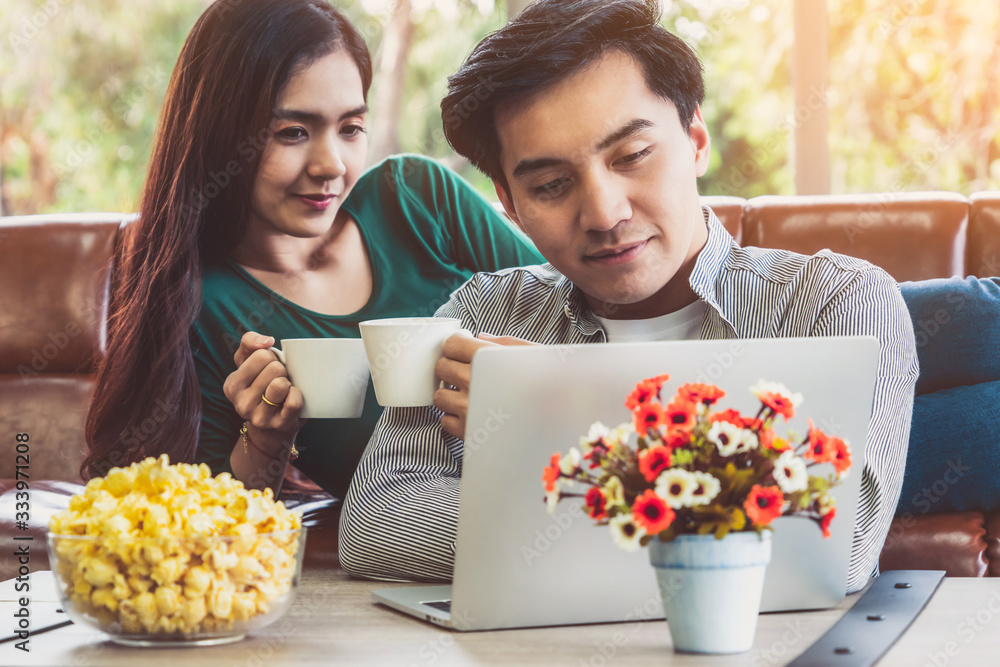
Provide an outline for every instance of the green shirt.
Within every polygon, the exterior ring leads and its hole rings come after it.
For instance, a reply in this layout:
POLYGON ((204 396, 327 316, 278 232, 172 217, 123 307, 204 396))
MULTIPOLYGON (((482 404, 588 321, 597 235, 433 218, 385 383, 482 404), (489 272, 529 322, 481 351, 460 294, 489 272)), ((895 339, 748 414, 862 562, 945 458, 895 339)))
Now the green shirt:
MULTIPOLYGON (((544 262, 529 240, 498 214, 494 208, 459 177, 431 159, 408 155, 391 157, 370 169, 358 181, 342 207, 357 221, 372 268, 372 293, 367 303, 355 313, 339 316, 318 313, 297 305, 270 290, 233 261, 203 268, 202 307, 192 331, 192 348, 201 389, 202 411, 197 460, 207 462, 215 473, 229 469, 229 457, 243 422, 221 390, 226 377, 235 370, 234 356, 244 332, 251 330, 280 339, 316 337, 360 337, 358 323, 364 320, 406 316, 431 316, 473 273, 544 262)), ((295 440, 300 456, 294 464, 331 494, 343 499, 355 468, 382 411, 369 380, 362 417, 355 419, 309 419, 295 440)))

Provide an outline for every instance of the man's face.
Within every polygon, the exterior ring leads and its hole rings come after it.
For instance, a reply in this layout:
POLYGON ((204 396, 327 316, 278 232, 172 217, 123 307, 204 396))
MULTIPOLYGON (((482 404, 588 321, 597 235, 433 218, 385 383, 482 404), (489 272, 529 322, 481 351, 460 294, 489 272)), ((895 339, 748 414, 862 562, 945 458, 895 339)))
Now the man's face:
POLYGON ((615 319, 651 318, 670 312, 694 300, 687 279, 707 236, 695 180, 707 169, 711 145, 699 109, 686 133, 672 103, 654 94, 646 84, 641 68, 623 52, 611 51, 585 69, 528 98, 496 107, 496 124, 501 146, 501 166, 510 186, 510 197, 498 186, 497 193, 509 214, 534 242, 541 254, 583 291, 596 313, 615 319))

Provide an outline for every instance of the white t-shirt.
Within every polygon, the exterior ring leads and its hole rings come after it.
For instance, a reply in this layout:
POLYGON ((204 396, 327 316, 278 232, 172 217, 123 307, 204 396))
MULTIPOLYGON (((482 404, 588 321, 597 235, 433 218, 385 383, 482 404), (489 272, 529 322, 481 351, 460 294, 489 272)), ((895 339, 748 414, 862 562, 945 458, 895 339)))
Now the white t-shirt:
POLYGON ((699 299, 677 311, 661 316, 647 319, 633 320, 609 319, 597 317, 607 333, 608 342, 638 342, 680 340, 694 340, 699 338, 708 307, 704 301, 699 299))

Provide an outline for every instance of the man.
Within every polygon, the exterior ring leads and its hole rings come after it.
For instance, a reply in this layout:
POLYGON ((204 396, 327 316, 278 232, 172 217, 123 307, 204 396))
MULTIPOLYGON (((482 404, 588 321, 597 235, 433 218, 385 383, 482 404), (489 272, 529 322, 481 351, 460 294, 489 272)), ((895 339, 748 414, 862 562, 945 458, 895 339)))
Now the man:
POLYGON ((438 375, 453 387, 436 392, 434 408, 385 410, 355 477, 342 514, 339 558, 349 573, 384 579, 449 579, 452 572, 470 363, 475 351, 486 345, 519 343, 572 344, 625 341, 873 334, 882 342, 871 434, 849 576, 848 590, 858 590, 873 573, 899 495, 918 367, 912 325, 895 282, 884 271, 866 262, 824 251, 812 256, 737 246, 710 209, 700 207, 696 179, 707 171, 711 143, 700 109, 704 93, 700 62, 685 43, 659 26, 656 0, 538 0, 501 30, 482 41, 450 83, 450 93, 441 104, 449 143, 495 181, 497 194, 510 217, 532 239, 549 264, 473 276, 437 314, 457 318, 477 337, 456 335, 447 342, 438 375))

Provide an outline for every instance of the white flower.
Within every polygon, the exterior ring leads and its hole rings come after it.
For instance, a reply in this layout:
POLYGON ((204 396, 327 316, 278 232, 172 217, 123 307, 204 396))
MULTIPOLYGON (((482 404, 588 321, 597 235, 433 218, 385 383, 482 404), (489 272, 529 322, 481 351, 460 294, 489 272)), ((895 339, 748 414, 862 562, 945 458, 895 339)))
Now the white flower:
POLYGON ((736 452, 741 453, 758 447, 759 443, 757 436, 752 430, 746 429, 740 429, 739 439, 736 443, 736 452))
POLYGON ((792 450, 785 450, 774 463, 773 475, 778 485, 784 493, 792 493, 805 490, 808 484, 808 476, 805 463, 802 459, 796 456, 792 450))
POLYGON ((836 506, 836 498, 828 494, 823 494, 818 500, 820 514, 825 514, 827 513, 836 506))
POLYGON ((575 448, 570 448, 566 455, 560 458, 560 469, 563 474, 568 475, 572 475, 580 466, 582 458, 580 452, 575 448))
POLYGON ((719 480, 709 473, 698 471, 692 473, 697 485, 691 495, 690 506, 705 505, 711 502, 719 492, 721 487, 719 480))
POLYGON ((672 468, 663 472, 657 477, 655 491, 657 495, 664 499, 669 506, 674 509, 691 506, 694 492, 699 486, 697 478, 687 471, 680 468, 672 468))
POLYGON ((757 437, 752 430, 745 429, 726 421, 718 421, 713 424, 708 434, 708 438, 717 445, 720 455, 729 456, 756 448, 759 443, 757 437))
POLYGON ((555 513, 558 504, 561 498, 561 492, 557 484, 554 490, 546 493, 546 500, 547 508, 549 513, 555 513))
POLYGON ((613 475, 604 485, 603 490, 609 506, 613 504, 619 504, 624 505, 624 487, 619 477, 613 475))
POLYGON ((587 435, 580 438, 580 445, 584 452, 590 451, 596 443, 603 440, 607 440, 609 433, 609 429, 600 422, 594 422, 591 426, 587 435))
POLYGON ((615 544, 626 551, 634 552, 640 547, 640 539, 646 534, 645 529, 635 522, 631 513, 618 515, 610 519, 609 524, 615 544))
POLYGON ((717 421, 712 426, 708 434, 708 438, 717 445, 720 455, 725 456, 730 456, 736 453, 737 449, 742 437, 740 433, 743 429, 729 422, 723 421, 717 421))
POLYGON ((609 444, 626 444, 631 436, 635 431, 632 423, 623 423, 608 433, 609 444))
POLYGON ((803 402, 803 397, 801 393, 794 393, 780 383, 760 379, 754 386, 750 388, 750 392, 754 395, 759 398, 766 394, 777 394, 783 397, 791 403, 795 409, 803 402))

